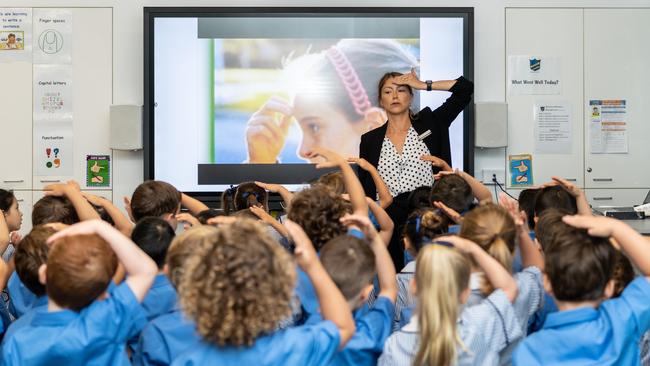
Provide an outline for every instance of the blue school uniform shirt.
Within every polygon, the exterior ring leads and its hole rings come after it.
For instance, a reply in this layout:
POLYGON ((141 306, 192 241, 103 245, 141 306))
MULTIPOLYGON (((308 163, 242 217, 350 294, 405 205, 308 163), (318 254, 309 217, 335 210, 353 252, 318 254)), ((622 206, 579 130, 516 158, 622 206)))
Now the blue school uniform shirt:
MULTIPOLYGON (((305 319, 308 319, 313 314, 317 313, 320 305, 314 288, 309 277, 301 268, 297 268, 297 283, 295 293, 300 300, 305 319)), ((360 239, 365 239, 363 232, 357 229, 349 229, 346 234, 360 239)))
POLYGON ((233 366, 253 365, 260 366, 293 366, 325 365, 330 362, 339 347, 340 339, 340 334, 338 329, 332 321, 324 321, 314 325, 306 325, 282 330, 257 338, 251 347, 236 347, 230 346, 220 347, 202 341, 189 349, 178 357, 172 362, 172 366, 208 365, 233 366))
POLYGON ((619 298, 608 300, 601 303, 598 309, 588 307, 549 314, 542 329, 526 338, 516 350, 513 356, 514 365, 596 365, 639 365, 639 342, 642 336, 650 327, 650 283, 644 276, 630 283, 619 298))
POLYGON ((135 325, 143 315, 143 309, 127 284, 123 283, 116 288, 106 300, 97 300, 79 312, 68 310, 49 312, 45 309, 35 313, 31 323, 18 330, 9 338, 2 344, 3 364, 12 365, 130 365, 125 348, 126 340, 133 335, 134 331, 141 331, 135 325))
POLYGON ((36 297, 36 301, 32 304, 32 308, 17 319, 10 325, 6 331, 5 335, 5 339, 10 338, 17 330, 22 328, 31 324, 34 317, 37 312, 47 311, 48 300, 47 296, 36 297))
MULTIPOLYGON (((330 363, 330 365, 348 365, 359 366, 363 365, 372 366, 376 365, 377 361, 383 350, 384 345, 392 330, 392 325, 395 309, 393 302, 385 296, 379 296, 370 308, 366 305, 354 311, 354 317, 356 328, 355 334, 346 345, 344 349, 338 352, 330 363)), ((322 314, 315 314, 308 320, 307 324, 313 324, 322 321, 322 314)))
POLYGON ((168 365, 179 355, 200 341, 200 337, 196 332, 194 323, 187 319, 178 308, 169 313, 160 316, 150 322, 143 330, 140 336, 137 350, 133 358, 133 364, 146 366, 153 365, 168 365))
POLYGON ((20 317, 31 309, 36 300, 36 295, 29 290, 22 282, 16 272, 13 272, 7 284, 7 288, 10 298, 10 306, 9 308, 11 312, 16 318, 20 317))
MULTIPOLYGON (((153 320, 161 315, 166 314, 173 310, 176 306, 177 302, 177 294, 175 289, 165 274, 158 274, 155 278, 152 286, 143 300, 141 305, 145 311, 147 321, 153 320)), ((138 334, 137 334, 128 341, 128 346, 134 353, 137 352, 138 338, 138 334)))

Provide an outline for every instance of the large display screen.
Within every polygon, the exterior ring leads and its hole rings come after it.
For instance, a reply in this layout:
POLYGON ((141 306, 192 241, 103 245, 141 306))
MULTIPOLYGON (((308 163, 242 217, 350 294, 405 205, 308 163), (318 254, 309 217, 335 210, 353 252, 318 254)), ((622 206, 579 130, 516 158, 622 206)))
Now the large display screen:
MULTIPOLYGON (((454 79, 463 75, 471 80, 471 9, 395 9, 269 8, 265 9, 247 8, 145 8, 145 178, 168 181, 184 192, 215 192, 246 180, 262 180, 294 186, 304 184, 320 174, 306 155, 313 147, 322 146, 346 156, 357 156, 361 134, 386 123, 386 114, 378 105, 378 82, 385 73, 393 71, 405 73, 414 68, 421 79, 440 80, 454 79)), ((460 114, 450 129, 453 166, 467 170, 472 164, 471 119, 468 110, 460 114)), ((436 109, 449 96, 449 92, 416 91, 412 105, 413 113, 426 106, 436 109)))

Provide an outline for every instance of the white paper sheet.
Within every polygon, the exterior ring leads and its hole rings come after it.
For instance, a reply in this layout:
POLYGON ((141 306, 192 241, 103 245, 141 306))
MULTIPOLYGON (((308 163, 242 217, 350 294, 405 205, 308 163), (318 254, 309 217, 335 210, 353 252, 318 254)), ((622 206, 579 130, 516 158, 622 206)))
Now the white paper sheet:
POLYGON ((34 160, 34 171, 37 176, 73 176, 73 124, 71 121, 41 122, 34 121, 34 150, 33 154, 34 160))
POLYGON ((553 103, 536 103, 534 106, 535 124, 534 128, 535 142, 535 153, 560 154, 570 154, 572 150, 572 138, 571 109, 569 103, 563 102, 555 102, 553 103))
POLYGON ((70 64, 72 61, 72 33, 73 29, 72 18, 72 12, 68 10, 54 9, 34 9, 33 17, 34 40, 35 44, 33 50, 34 55, 33 60, 34 64, 70 64))
POLYGON ((508 58, 508 74, 507 72, 508 90, 510 95, 552 95, 561 94, 562 90, 562 80, 560 66, 560 58, 556 56, 509 55, 508 58))
POLYGON ((16 62, 21 61, 32 62, 32 12, 31 8, 0 8, 0 62, 16 62))
POLYGON ((593 154, 610 153, 628 153, 628 132, 626 107, 626 100, 590 100, 589 105, 588 114, 590 117, 589 135, 590 145, 590 152, 593 154))
POLYGON ((73 98, 72 75, 72 65, 33 65, 33 116, 35 121, 48 121, 52 120, 63 121, 71 121, 73 117, 73 98))

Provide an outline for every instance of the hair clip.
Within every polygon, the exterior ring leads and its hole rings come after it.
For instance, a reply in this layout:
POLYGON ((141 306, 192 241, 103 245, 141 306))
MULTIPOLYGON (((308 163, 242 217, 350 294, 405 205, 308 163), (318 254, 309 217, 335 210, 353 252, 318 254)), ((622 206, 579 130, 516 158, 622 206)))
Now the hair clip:
POLYGON ((434 244, 444 246, 450 248, 454 248, 454 244, 448 241, 438 240, 436 240, 431 243, 434 244))

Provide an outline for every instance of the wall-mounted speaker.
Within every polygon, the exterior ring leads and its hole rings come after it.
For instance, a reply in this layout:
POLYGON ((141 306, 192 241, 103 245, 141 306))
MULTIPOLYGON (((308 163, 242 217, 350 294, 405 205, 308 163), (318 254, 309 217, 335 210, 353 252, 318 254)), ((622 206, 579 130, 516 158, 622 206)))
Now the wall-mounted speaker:
POLYGON ((475 146, 481 148, 487 148, 506 147, 508 139, 507 103, 488 102, 484 103, 475 103, 475 146))
POLYGON ((143 147, 143 125, 142 106, 134 105, 112 105, 110 108, 110 148, 116 150, 141 150, 143 147))

